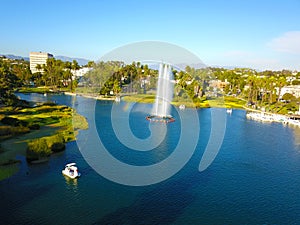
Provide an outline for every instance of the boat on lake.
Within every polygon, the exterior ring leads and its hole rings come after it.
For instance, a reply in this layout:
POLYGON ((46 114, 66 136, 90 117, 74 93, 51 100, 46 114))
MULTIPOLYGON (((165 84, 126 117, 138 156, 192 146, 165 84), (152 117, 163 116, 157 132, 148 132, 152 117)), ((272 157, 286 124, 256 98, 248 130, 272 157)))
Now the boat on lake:
POLYGON ((184 110, 185 109, 185 105, 183 104, 182 103, 179 107, 180 110, 184 110))
POLYGON ((63 171, 62 169, 62 174, 69 177, 73 179, 80 177, 81 175, 78 171, 78 169, 76 165, 76 163, 70 163, 66 165, 64 169, 63 171))
POLYGON ((232 112, 232 108, 229 108, 225 111, 229 114, 233 113, 232 112))

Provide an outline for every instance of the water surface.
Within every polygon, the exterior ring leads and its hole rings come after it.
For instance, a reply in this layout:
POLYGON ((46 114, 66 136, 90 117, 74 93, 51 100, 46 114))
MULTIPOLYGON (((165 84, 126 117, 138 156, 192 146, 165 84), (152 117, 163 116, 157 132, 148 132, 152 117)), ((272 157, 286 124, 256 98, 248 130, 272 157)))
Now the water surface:
MULTIPOLYGON (((19 172, 10 178, 0 182, 0 207, 1 217, 0 224, 298 224, 300 220, 300 149, 299 128, 293 128, 275 123, 265 124, 245 119, 245 110, 233 110, 232 114, 227 116, 226 132, 222 146, 216 158, 206 171, 199 173, 198 166, 209 138, 211 127, 211 109, 199 109, 200 130, 199 141, 192 157, 182 170, 169 179, 157 184, 141 187, 126 186, 109 181, 98 174, 89 166, 82 156, 75 141, 68 143, 65 152, 52 156, 48 163, 37 165, 27 165, 22 156, 18 156, 22 161, 19 172), (70 180, 61 175, 61 170, 67 162, 76 162, 82 174, 81 178, 77 180, 70 180)), ((133 165, 150 165, 166 158, 171 154, 178 142, 180 131, 180 120, 168 125, 166 140, 155 150, 147 152, 132 151, 115 138, 110 120, 110 112, 113 102, 98 101, 95 109, 97 129, 105 145, 114 157, 120 160, 133 165)), ((49 100, 75 107, 82 115, 88 109, 91 100, 80 97, 53 95, 21 94, 24 99, 41 101, 49 100)), ((140 138, 146 138, 149 134, 145 118, 145 113, 138 108, 151 107, 150 105, 121 103, 124 110, 131 110, 130 125, 134 134, 140 138)), ((173 108, 173 115, 178 116, 173 108)))

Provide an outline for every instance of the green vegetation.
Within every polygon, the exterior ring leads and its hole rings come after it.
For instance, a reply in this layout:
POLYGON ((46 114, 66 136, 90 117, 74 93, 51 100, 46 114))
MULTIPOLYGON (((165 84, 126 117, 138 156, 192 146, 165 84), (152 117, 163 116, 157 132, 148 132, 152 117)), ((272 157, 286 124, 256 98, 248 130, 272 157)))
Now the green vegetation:
POLYGON ((42 72, 40 72, 34 73, 30 78, 31 82, 32 82, 37 86, 42 86, 51 87, 52 91, 56 91, 60 88, 66 88, 68 87, 71 92, 73 91, 75 86, 76 86, 77 82, 73 80, 73 75, 72 70, 75 71, 79 69, 80 67, 75 59, 73 62, 65 62, 52 58, 47 59, 47 60, 46 64, 42 65, 37 65, 37 69, 42 72))
MULTIPOLYGON (((70 62, 62 62, 61 60, 49 59, 45 65, 38 65, 37 68, 44 73, 39 73, 31 74, 28 62, 21 60, 10 60, 0 57, 0 103, 7 105, 15 105, 19 102, 13 94, 13 90, 16 88, 21 92, 35 92, 42 93, 62 91, 69 91, 73 92, 76 87, 76 92, 81 93, 86 93, 95 97, 101 96, 103 98, 123 95, 125 101, 141 101, 150 103, 154 100, 144 95, 153 94, 155 91, 158 75, 158 71, 138 62, 133 62, 129 65, 119 61, 97 62, 89 62, 87 66, 93 68, 79 80, 74 80, 72 73, 80 68, 76 61, 70 62), (27 87, 34 84, 34 88, 27 87), (140 95, 133 98, 134 94, 140 95)), ((257 109, 266 107, 269 111, 284 113, 295 109, 295 105, 300 99, 285 100, 281 102, 280 95, 282 88, 286 85, 292 85, 299 84, 300 80, 300 73, 287 70, 277 71, 266 71, 258 72, 252 69, 244 68, 227 69, 221 68, 205 68, 197 69, 187 66, 184 71, 172 70, 175 80, 173 104, 177 105, 184 104, 187 106, 206 107, 224 106, 225 107, 242 107, 241 104, 247 105, 257 109), (225 97, 224 105, 222 102, 222 97, 225 97), (246 103, 239 99, 245 99, 246 103), (226 99, 227 95, 231 99, 226 99)))
POLYGON ((239 109, 244 108, 246 101, 242 99, 237 99, 239 98, 228 96, 223 97, 225 98, 213 98, 209 100, 205 101, 210 105, 208 106, 212 107, 234 108, 239 109))
MULTIPOLYGON (((255 109, 264 108, 268 108, 270 111, 284 113, 291 109, 295 109, 286 103, 288 102, 281 102, 279 97, 282 89, 285 85, 295 84, 297 80, 300 80, 300 73, 296 73, 288 70, 276 71, 268 71, 258 72, 252 69, 242 68, 229 69, 219 68, 207 68, 197 69, 187 66, 184 71, 172 70, 175 80, 173 104, 200 107, 213 107, 242 108, 248 105, 255 109)), ((156 86, 158 75, 158 71, 150 68, 146 65, 136 62, 125 66, 122 62, 101 62, 92 64, 93 69, 84 76, 82 85, 78 90, 79 92, 105 96, 123 95, 123 100, 129 101, 152 103, 155 97, 147 94, 153 93, 156 86)), ((300 102, 298 98, 295 102, 300 102)))
POLYGON ((48 157, 53 153, 59 152, 64 150, 65 148, 65 140, 63 135, 59 133, 51 136, 34 139, 28 142, 28 147, 26 153, 26 157, 29 162, 30 162, 44 158, 48 157))
POLYGON ((147 103, 151 104, 155 102, 155 95, 145 94, 138 94, 134 95, 127 95, 122 98, 124 101, 133 102, 147 103))
POLYGON ((43 93, 61 91, 65 91, 67 90, 73 92, 78 82, 77 80, 73 80, 73 72, 80 68, 77 61, 73 59, 73 62, 64 62, 50 57, 45 65, 37 65, 37 69, 41 71, 36 73, 32 74, 29 68, 29 62, 22 60, 15 60, 7 59, 4 57, 0 57, 0 103, 7 105, 13 105, 18 101, 13 94, 14 90, 19 89, 20 92, 32 92, 43 93), (43 86, 43 88, 32 88, 33 86, 36 87, 43 86), (30 90, 26 88, 31 87, 30 90))
POLYGON ((46 103, 35 107, 20 108, 4 107, 0 107, 0 117, 1 121, 0 126, 0 132, 1 150, 0 154, 8 156, 2 158, 0 161, 0 165, 6 165, 14 159, 15 154, 8 154, 14 151, 19 154, 25 154, 28 161, 31 162, 35 160, 40 160, 49 157, 52 153, 61 151, 65 149, 65 142, 74 140, 79 129, 87 129, 88 125, 85 118, 76 113, 71 107, 56 105, 52 103, 46 103))
MULTIPOLYGON (((208 99, 210 100, 204 99, 196 103, 192 101, 190 101, 183 99, 178 99, 178 98, 173 101, 172 104, 176 106, 181 106, 179 105, 183 104, 187 107, 208 108, 208 107, 237 108, 244 108, 246 102, 245 100, 230 96, 226 96, 224 97, 214 98, 208 99)), ((147 94, 137 94, 135 95, 128 95, 123 97, 122 100, 130 102, 135 102, 146 103, 151 104, 155 102, 155 95, 147 94)))
POLYGON ((1 166, 0 164, 0 181, 8 178, 14 174, 18 171, 18 167, 16 163, 12 164, 1 166))

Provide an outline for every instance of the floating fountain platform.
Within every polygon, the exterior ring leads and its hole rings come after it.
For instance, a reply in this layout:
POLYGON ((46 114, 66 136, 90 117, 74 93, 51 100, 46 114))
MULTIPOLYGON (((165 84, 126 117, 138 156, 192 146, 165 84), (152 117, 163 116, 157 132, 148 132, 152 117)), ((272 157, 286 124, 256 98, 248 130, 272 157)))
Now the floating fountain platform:
POLYGON ((151 116, 147 116, 146 119, 151 122, 164 123, 168 123, 175 122, 175 119, 171 116, 163 116, 149 115, 151 116))
POLYGON ((172 72, 171 65, 161 63, 159 66, 157 88, 156 98, 153 107, 151 115, 147 116, 146 118, 149 122, 166 123, 170 123, 175 121, 175 120, 170 114, 170 102, 172 101, 173 93, 174 83, 172 80, 173 75, 172 72))

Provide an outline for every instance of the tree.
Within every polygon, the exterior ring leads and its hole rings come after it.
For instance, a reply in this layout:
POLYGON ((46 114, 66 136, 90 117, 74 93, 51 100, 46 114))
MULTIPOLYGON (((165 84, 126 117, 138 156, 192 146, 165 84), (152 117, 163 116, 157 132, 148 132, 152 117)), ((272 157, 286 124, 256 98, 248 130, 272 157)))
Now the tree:
MULTIPOLYGON (((77 61, 75 60, 73 60, 72 63, 72 70, 75 72, 80 69, 80 67, 77 61)), ((73 80, 71 75, 71 91, 73 91, 73 80)))
POLYGON ((276 80, 274 76, 272 76, 268 78, 267 81, 268 88, 270 93, 269 100, 269 104, 272 104, 274 102, 273 95, 275 91, 275 87, 274 87, 276 83, 275 84, 276 80))
POLYGON ((94 61, 90 61, 87 63, 87 67, 92 68, 95 66, 95 62, 94 61))
POLYGON ((66 70, 65 69, 64 77, 64 81, 65 79, 68 84, 70 79, 71 82, 70 87, 72 93, 72 77, 73 75, 71 71, 72 67, 72 63, 68 61, 66 61, 64 66, 66 70))
POLYGON ((48 78, 50 81, 50 85, 53 86, 54 84, 55 68, 55 59, 53 58, 48 58, 46 62, 47 63, 42 66, 44 71, 43 76, 44 82, 45 80, 45 85, 47 85, 48 78))
POLYGON ((282 100, 288 101, 286 102, 292 101, 296 99, 296 97, 290 93, 286 93, 282 96, 282 100))
POLYGON ((278 97, 277 102, 281 101, 280 100, 281 91, 282 87, 284 87, 287 83, 286 78, 285 77, 281 77, 277 80, 278 92, 278 97))
POLYGON ((255 86, 256 78, 255 76, 249 76, 247 80, 247 82, 249 87, 248 98, 248 103, 253 103, 253 98, 255 86))
POLYGON ((13 92, 15 88, 21 85, 20 79, 14 74, 11 71, 9 65, 5 62, 1 60, 0 61, 0 103, 3 103, 7 105, 13 105, 17 100, 17 99, 13 92))
POLYGON ((118 96, 121 91, 121 88, 118 81, 119 80, 115 80, 113 86, 113 91, 114 95, 118 96))

